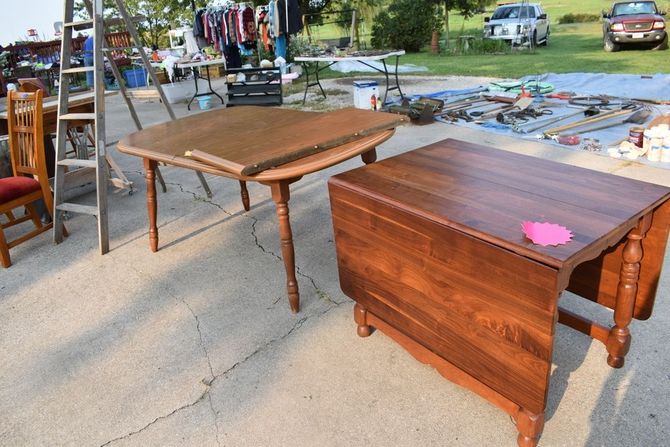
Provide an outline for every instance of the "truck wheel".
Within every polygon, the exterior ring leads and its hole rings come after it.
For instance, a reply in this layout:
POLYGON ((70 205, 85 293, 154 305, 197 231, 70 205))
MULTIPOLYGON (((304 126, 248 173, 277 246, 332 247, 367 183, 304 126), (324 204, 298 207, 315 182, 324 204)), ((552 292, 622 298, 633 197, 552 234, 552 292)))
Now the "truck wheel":
POLYGON ((607 52, 616 52, 620 50, 620 45, 613 43, 608 37, 604 37, 604 50, 607 52))
POLYGON ((668 48, 668 36, 667 33, 664 39, 661 43, 657 45, 652 48, 654 50, 667 50, 668 48))
POLYGON ((539 45, 547 47, 548 45, 549 38, 550 32, 548 27, 547 32, 545 38, 541 44, 539 45))

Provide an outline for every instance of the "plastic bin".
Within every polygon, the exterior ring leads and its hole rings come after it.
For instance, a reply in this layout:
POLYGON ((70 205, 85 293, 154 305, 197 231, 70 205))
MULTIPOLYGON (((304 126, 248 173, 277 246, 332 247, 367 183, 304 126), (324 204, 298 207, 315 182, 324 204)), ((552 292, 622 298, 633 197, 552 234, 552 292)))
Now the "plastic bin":
POLYGON ((201 110, 207 110, 211 108, 212 104, 211 100, 211 96, 203 96, 197 98, 198 102, 199 102, 199 106, 201 110))
POLYGON ((353 81, 354 93, 354 107, 361 109, 371 110, 373 108, 371 100, 374 95, 376 104, 376 98, 379 97, 379 89, 378 82, 373 80, 353 81))
POLYGON ((138 68, 136 69, 124 71, 123 75, 129 88, 134 88, 139 87, 146 86, 147 72, 144 68, 138 68))
POLYGON ((163 90, 169 103, 172 104, 180 102, 184 100, 193 96, 195 90, 194 88, 194 84, 192 80, 187 81, 179 82, 168 84, 161 85, 163 90))

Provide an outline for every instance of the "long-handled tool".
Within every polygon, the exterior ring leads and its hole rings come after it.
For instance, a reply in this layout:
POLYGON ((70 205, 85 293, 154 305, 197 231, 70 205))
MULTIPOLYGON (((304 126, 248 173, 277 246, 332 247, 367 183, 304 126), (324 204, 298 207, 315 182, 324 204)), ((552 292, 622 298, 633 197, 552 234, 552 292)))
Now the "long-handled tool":
POLYGON ((578 111, 559 116, 553 117, 539 121, 534 122, 530 124, 522 126, 518 125, 513 125, 512 128, 513 131, 519 133, 529 133, 537 130, 560 121, 564 120, 577 115, 583 114, 587 115, 589 111, 593 113, 593 115, 599 113, 599 109, 595 108, 590 108, 588 109, 581 109, 578 111))
POLYGON ((599 114, 595 116, 582 120, 571 123, 544 131, 543 134, 546 137, 550 137, 558 134, 566 130, 597 122, 618 116, 624 115, 634 110, 630 108, 623 109, 617 109, 599 114))
POLYGON ((644 109, 636 111, 629 116, 623 120, 619 120, 610 123, 606 123, 593 127, 576 131, 572 134, 580 134, 592 132, 616 126, 630 123, 635 124, 643 124, 648 119, 651 114, 649 110, 644 109))

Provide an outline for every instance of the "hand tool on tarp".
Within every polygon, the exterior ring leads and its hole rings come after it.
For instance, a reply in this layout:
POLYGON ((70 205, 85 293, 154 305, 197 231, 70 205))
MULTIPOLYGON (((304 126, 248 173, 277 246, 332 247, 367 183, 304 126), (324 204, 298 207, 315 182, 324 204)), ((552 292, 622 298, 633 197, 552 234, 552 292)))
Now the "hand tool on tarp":
POLYGON ((647 120, 652 112, 646 109, 642 109, 634 112, 623 120, 617 120, 614 122, 606 123, 596 126, 576 131, 577 132, 570 132, 573 134, 581 134, 588 133, 630 123, 633 124, 644 124, 647 120))
POLYGON ((527 133, 535 131, 547 126, 581 114, 590 117, 599 114, 600 110, 594 107, 583 109, 563 115, 557 116, 532 123, 531 124, 522 126, 518 125, 512 125, 512 131, 519 133, 527 133))
POLYGON ((626 105, 622 108, 600 113, 598 115, 554 128, 549 129, 543 132, 544 137, 548 138, 552 136, 561 133, 562 131, 601 121, 618 116, 624 115, 638 108, 636 104, 631 104, 626 105))
POLYGON ((407 115, 415 124, 427 124, 433 122, 433 116, 442 112, 444 101, 426 97, 422 97, 410 103, 407 99, 404 99, 401 105, 390 105, 387 110, 392 113, 407 115))
POLYGON ((473 108, 477 108, 500 103, 513 104, 516 100, 516 98, 497 95, 485 95, 479 97, 465 100, 457 101, 445 104, 441 116, 445 116, 459 110, 467 110, 473 108))
POLYGON ((470 115, 477 118, 476 123, 481 123, 486 120, 490 118, 496 117, 497 114, 501 112, 506 112, 514 110, 524 110, 532 104, 534 100, 532 97, 521 97, 512 104, 499 107, 491 110, 485 111, 479 111, 471 112, 470 115))

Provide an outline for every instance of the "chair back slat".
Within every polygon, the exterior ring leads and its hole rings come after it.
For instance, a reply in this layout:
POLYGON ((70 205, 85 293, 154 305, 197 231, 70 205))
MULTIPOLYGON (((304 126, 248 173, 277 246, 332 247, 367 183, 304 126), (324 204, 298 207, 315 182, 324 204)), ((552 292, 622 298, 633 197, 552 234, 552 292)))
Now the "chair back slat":
POLYGON ((46 161, 44 151, 42 104, 43 91, 39 90, 35 92, 9 92, 8 99, 8 123, 10 151, 14 175, 29 174, 38 176, 42 175, 46 176, 46 161))

